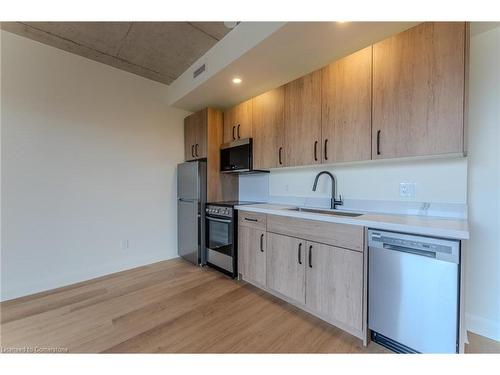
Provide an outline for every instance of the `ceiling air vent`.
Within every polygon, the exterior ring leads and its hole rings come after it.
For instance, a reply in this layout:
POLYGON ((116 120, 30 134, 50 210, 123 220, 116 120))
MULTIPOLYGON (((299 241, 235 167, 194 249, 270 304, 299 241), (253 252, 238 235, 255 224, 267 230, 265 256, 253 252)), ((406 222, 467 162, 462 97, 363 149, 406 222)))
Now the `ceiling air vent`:
POLYGON ((193 78, 195 78, 201 74, 206 70, 206 67, 204 63, 203 65, 202 65, 193 72, 193 78))

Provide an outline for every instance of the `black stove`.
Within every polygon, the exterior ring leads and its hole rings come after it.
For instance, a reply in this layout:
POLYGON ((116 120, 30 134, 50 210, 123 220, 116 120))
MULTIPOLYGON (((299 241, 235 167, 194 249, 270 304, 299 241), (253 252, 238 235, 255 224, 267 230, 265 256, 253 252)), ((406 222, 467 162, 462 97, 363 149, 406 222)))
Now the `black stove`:
POLYGON ((239 201, 226 201, 222 202, 207 203, 205 211, 206 211, 206 215, 231 218, 235 213, 234 207, 238 205, 245 205, 254 204, 257 202, 239 201))
POLYGON ((237 211, 233 207, 241 205, 255 204, 259 202, 239 201, 226 201, 222 202, 206 203, 206 239, 207 265, 208 265, 236 279, 238 275, 237 263, 238 255, 237 249, 238 245, 237 226, 237 211))
POLYGON ((257 204, 261 202, 242 201, 221 201, 219 202, 211 202, 206 204, 209 205, 219 206, 228 207, 233 207, 238 205, 242 205, 257 204))

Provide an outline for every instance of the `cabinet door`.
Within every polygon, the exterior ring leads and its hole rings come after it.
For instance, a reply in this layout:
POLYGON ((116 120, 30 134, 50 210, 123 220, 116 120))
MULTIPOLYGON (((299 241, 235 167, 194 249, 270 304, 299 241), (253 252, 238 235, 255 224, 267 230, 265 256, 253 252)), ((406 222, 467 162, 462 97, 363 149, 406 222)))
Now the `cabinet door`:
POLYGON ((239 104, 236 108, 235 116, 236 134, 237 139, 249 138, 252 137, 253 112, 252 107, 252 101, 251 99, 239 104))
POLYGON ((196 133, 196 122, 195 120, 196 114, 192 114, 184 119, 184 132, 185 154, 185 160, 187 161, 196 159, 195 153, 196 133))
POLYGON ((435 23, 424 23, 373 45, 373 124, 372 155, 373 159, 449 153, 463 152, 463 131, 465 52, 465 23, 458 23, 437 22, 435 23))
POLYGON ((195 156, 197 159, 206 158, 207 156, 207 123, 208 119, 207 114, 207 108, 196 113, 194 117, 195 127, 195 156))
POLYGON ((305 251, 306 241, 290 237, 272 233, 268 233, 268 240, 267 247, 268 251, 267 262, 267 287, 285 296, 301 303, 305 303, 305 251))
POLYGON ((239 259, 238 263, 240 268, 239 272, 243 275, 244 279, 250 281, 254 282, 262 286, 266 286, 266 232, 262 230, 239 225, 238 230, 238 255, 239 259))
POLYGON ((252 137, 252 100, 250 99, 229 109, 224 112, 224 131, 223 133, 224 143, 231 142, 240 139, 252 137))
POLYGON ((233 141, 237 139, 236 136, 235 116, 236 107, 232 107, 224 111, 223 120, 223 143, 228 143, 233 141))
POLYGON ((312 310, 328 320, 332 319, 360 331, 362 330, 363 288, 363 253, 312 242, 307 242, 306 289, 306 305, 312 310))
POLYGON ((323 148, 322 159, 324 163, 365 160, 371 160, 371 113, 372 47, 370 46, 335 62, 322 69, 322 136, 323 148))
POLYGON ((252 124, 253 142, 253 167, 256 169, 266 169, 279 167, 283 165, 284 161, 284 86, 259 95, 253 99, 253 120, 252 124))
POLYGON ((286 165, 290 166, 309 165, 321 163, 322 144, 321 146, 321 71, 318 70, 289 83, 285 87, 285 144, 287 145, 286 156, 286 165))

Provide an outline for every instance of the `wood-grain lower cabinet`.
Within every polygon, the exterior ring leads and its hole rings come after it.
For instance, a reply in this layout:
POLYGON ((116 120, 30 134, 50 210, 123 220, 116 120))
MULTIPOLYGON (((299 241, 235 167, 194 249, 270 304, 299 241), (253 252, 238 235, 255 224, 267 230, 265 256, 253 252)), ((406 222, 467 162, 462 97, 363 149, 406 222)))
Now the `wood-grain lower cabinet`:
POLYGON ((235 106, 230 108, 224 112, 224 128, 223 137, 224 143, 228 143, 240 139, 248 138, 252 137, 252 98, 235 106))
POLYGON ((360 338, 366 343, 366 308, 364 228, 360 226, 332 223, 273 215, 266 215, 267 241, 267 283, 266 290, 324 320, 360 338))
POLYGON ((318 70, 291 82, 285 85, 285 135, 286 153, 285 166, 292 166, 311 165, 321 163, 322 146, 321 143, 321 70, 318 70))
POLYGON ((243 276, 245 280, 252 282, 265 287, 266 285, 266 257, 267 253, 266 248, 267 235, 265 229, 257 229, 250 226, 238 225, 238 265, 239 271, 243 276))
POLYGON ((306 278, 305 284, 306 306, 320 316, 331 322, 339 323, 361 333, 363 326, 363 253, 327 245, 307 241, 307 253, 306 278))
POLYGON ((267 287, 287 297, 303 304, 306 300, 305 289, 305 253, 306 241, 291 237, 272 233, 268 233, 267 244, 267 287))
POLYGON ((285 162, 285 143, 284 139, 285 135, 284 120, 284 87, 279 87, 253 98, 253 124, 252 128, 253 146, 253 169, 264 169, 275 168, 283 166, 285 162))
POLYGON ((322 69, 322 144, 323 148, 322 157, 323 163, 369 160, 371 159, 371 101, 372 79, 372 47, 370 46, 334 62, 322 69))
POLYGON ((404 157, 464 152, 464 104, 466 23, 440 22, 426 22, 373 45, 373 98, 372 159, 404 157))

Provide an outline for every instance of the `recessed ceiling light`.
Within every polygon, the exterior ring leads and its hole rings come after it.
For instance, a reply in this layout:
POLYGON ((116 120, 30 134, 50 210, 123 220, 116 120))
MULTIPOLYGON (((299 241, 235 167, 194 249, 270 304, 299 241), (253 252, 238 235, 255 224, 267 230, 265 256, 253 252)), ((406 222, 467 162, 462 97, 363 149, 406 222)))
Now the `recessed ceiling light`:
POLYGON ((337 23, 345 23, 348 21, 337 21, 337 23))
POLYGON ((232 79, 232 82, 235 84, 239 84, 243 81, 241 80, 243 79, 236 77, 232 79))

